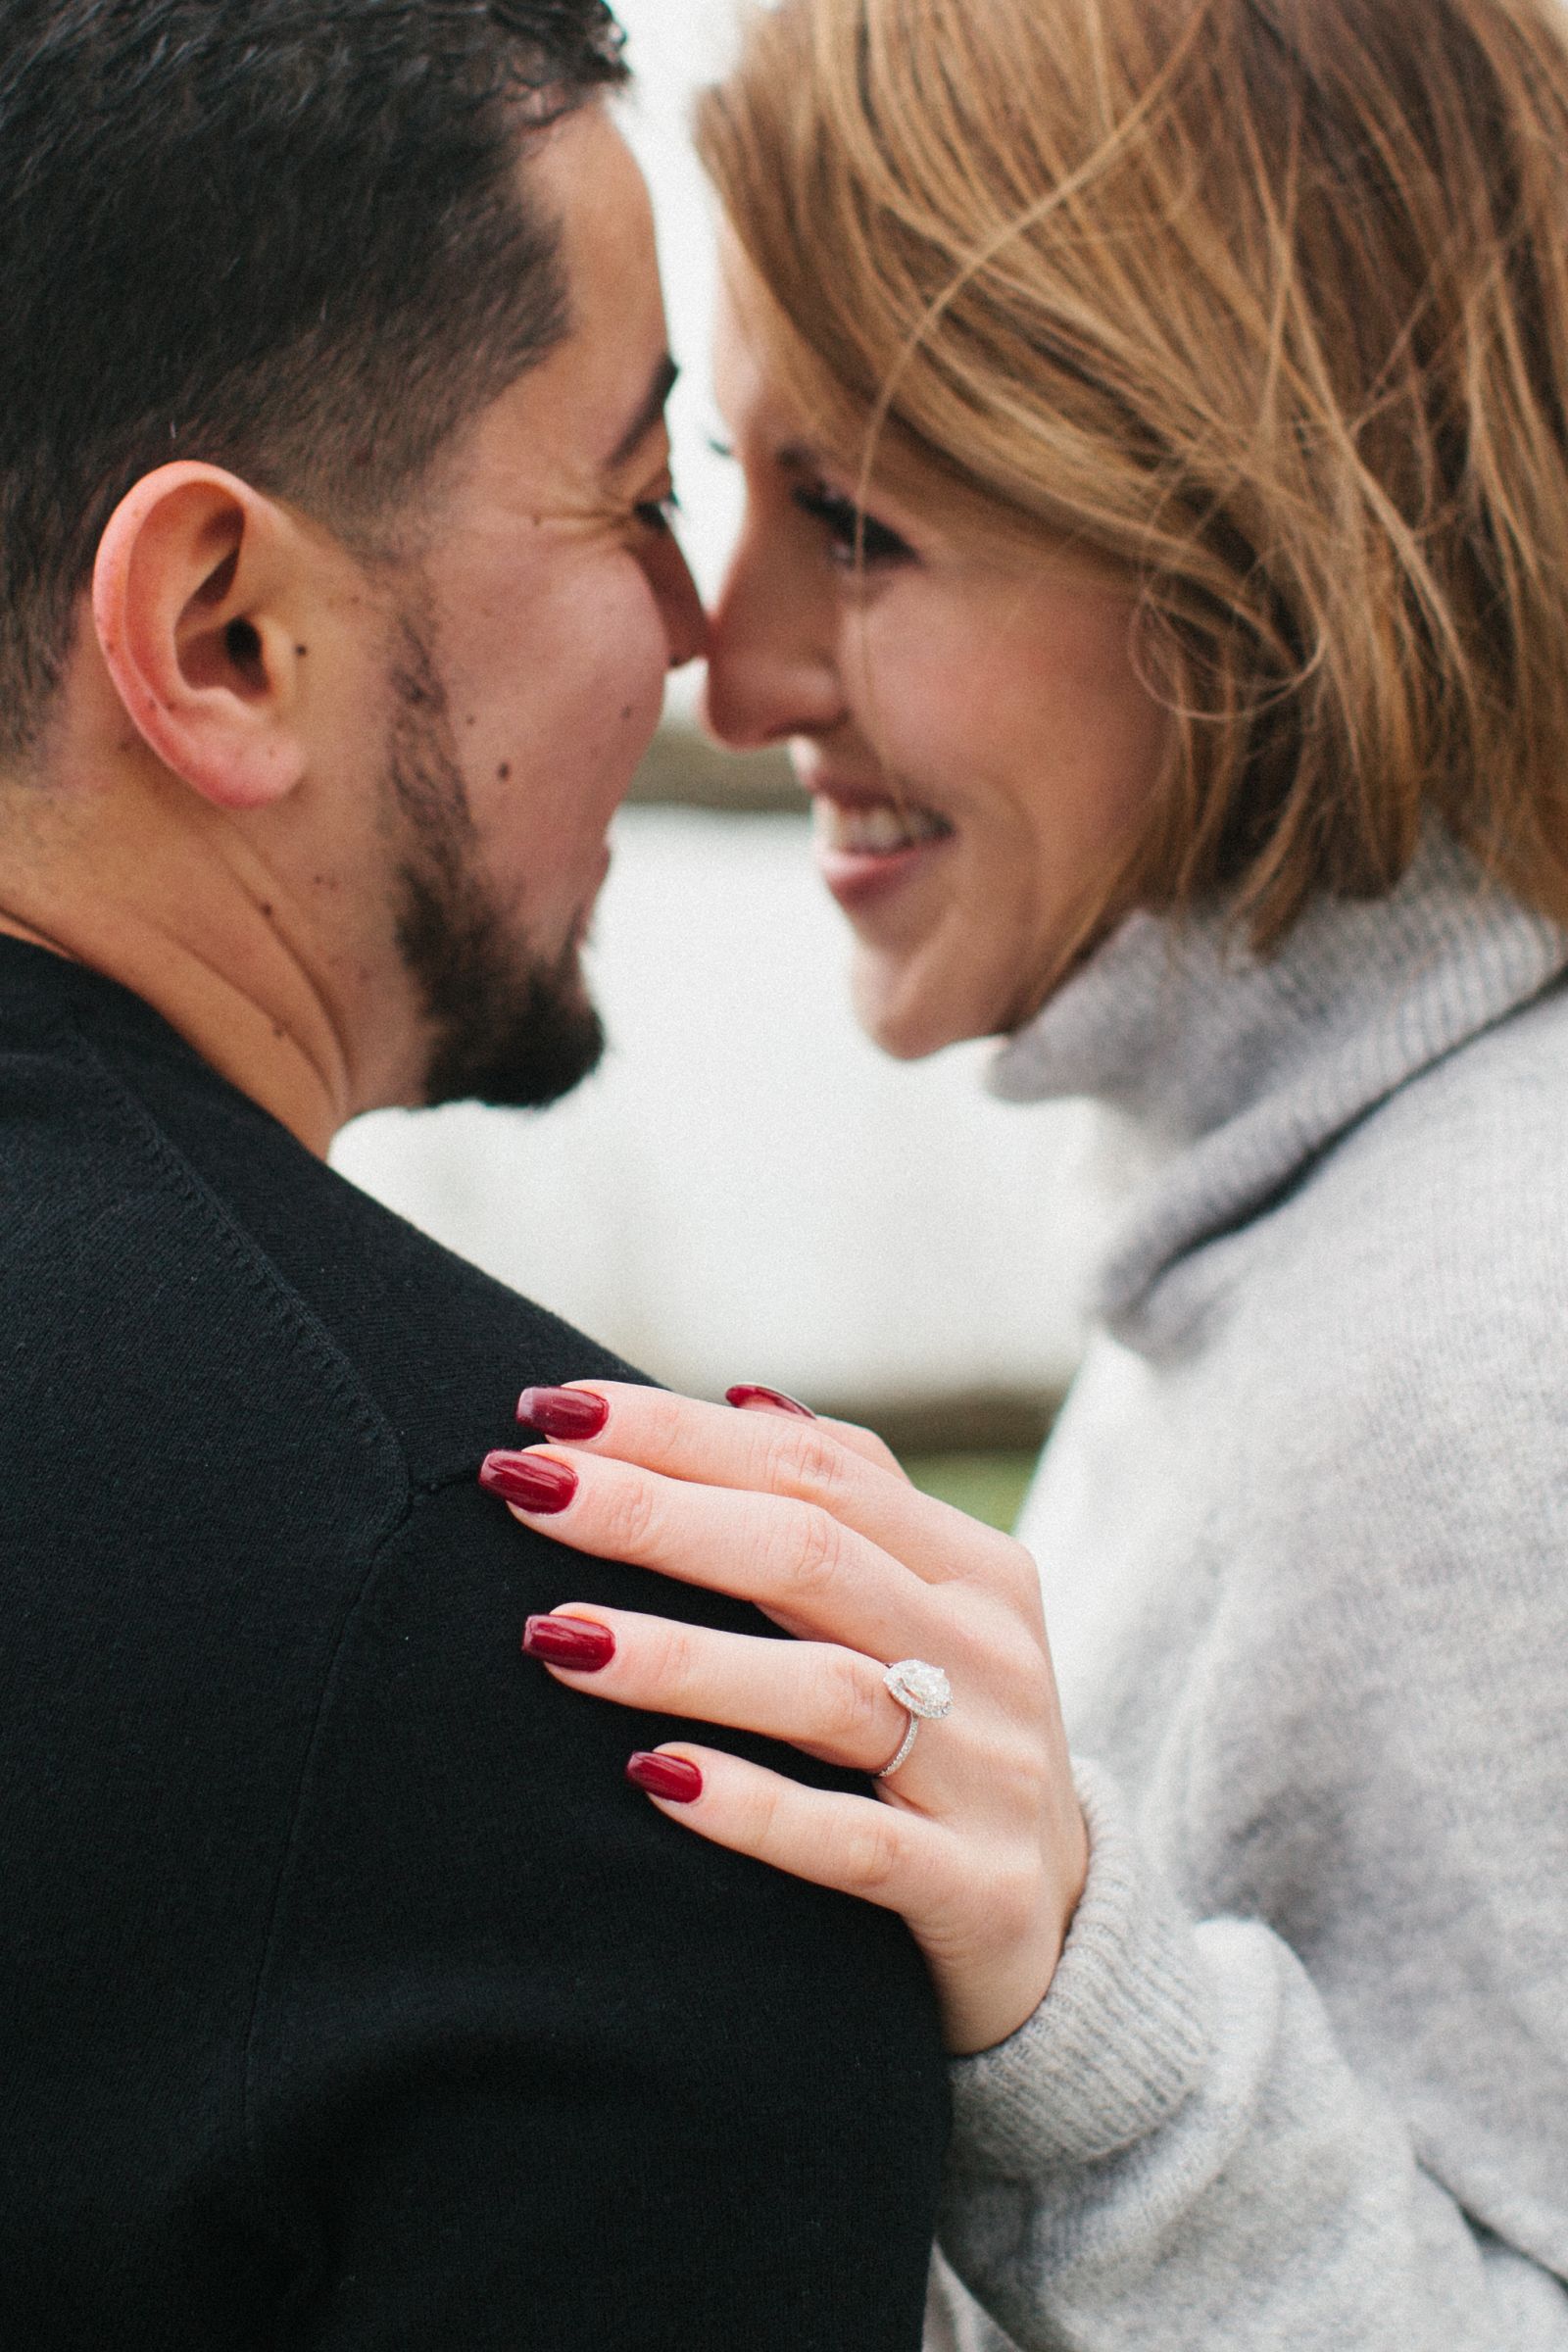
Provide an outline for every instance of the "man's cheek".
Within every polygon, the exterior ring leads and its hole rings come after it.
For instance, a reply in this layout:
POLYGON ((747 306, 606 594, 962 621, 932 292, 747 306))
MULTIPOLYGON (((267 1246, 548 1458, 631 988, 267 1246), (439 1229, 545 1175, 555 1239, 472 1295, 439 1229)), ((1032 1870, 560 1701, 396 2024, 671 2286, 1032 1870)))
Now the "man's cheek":
POLYGON ((603 612, 596 620, 591 646, 580 649, 581 704, 587 724, 613 758, 623 757, 629 742, 633 759, 640 759, 657 728, 662 711, 669 658, 668 643, 652 599, 624 598, 603 612))

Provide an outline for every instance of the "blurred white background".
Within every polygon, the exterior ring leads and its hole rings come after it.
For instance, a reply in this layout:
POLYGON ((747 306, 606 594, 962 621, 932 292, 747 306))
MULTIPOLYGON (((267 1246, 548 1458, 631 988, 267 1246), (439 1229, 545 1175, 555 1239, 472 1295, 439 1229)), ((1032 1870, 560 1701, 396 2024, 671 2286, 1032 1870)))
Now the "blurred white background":
MULTIPOLYGON (((671 407, 678 488, 686 510, 683 538, 701 585, 710 595, 718 583, 739 512, 739 488, 733 469, 710 445, 722 432, 710 389, 709 358, 715 285, 713 208, 707 183, 685 134, 694 91, 722 73, 738 13, 732 0, 627 0, 615 10, 628 33, 636 83, 621 107, 622 123, 643 165, 654 194, 672 344, 686 370, 671 407)), ((691 708, 697 682, 677 681, 671 695, 672 713, 691 708)))
MULTIPOLYGON (((542 1117, 464 1107, 433 1114, 382 1114, 351 1129, 334 1153, 341 1170, 457 1250, 673 1384, 712 1395, 739 1378, 770 1381, 818 1401, 864 1411, 979 1396, 1033 1397, 1062 1386, 1077 1356, 1086 1275, 1104 1224, 1091 1114, 1079 1105, 1026 1110, 992 1103, 979 1086, 987 1048, 965 1049, 915 1068, 887 1063, 854 1030, 844 988, 846 934, 810 868, 805 819, 634 807, 617 822, 614 868, 596 924, 593 970, 613 1044, 606 1068, 572 1101, 542 1117)), ((713 278, 710 202, 683 133, 692 88, 720 68, 731 16, 728 0, 622 0, 639 84, 625 121, 655 189, 675 348, 687 370, 672 412, 688 545, 705 589, 716 585, 735 516, 736 484, 707 444, 715 422, 707 374, 713 278)), ((672 695, 672 713, 690 712, 694 686, 672 695)))

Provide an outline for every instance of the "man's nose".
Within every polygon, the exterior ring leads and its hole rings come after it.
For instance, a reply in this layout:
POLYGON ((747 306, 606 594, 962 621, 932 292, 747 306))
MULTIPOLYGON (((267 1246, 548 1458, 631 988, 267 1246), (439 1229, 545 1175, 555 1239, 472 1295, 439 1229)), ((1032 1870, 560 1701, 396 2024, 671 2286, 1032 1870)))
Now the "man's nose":
POLYGON ((831 636, 813 599, 801 595, 785 569, 767 561, 765 550, 743 548, 736 557, 708 624, 708 675, 702 710, 708 729, 718 741, 734 751, 756 751, 795 737, 823 733, 844 714, 831 636))
POLYGON ((672 532, 654 552, 655 582, 669 650, 668 668, 672 671, 706 656, 709 644, 709 620, 684 552, 672 532))

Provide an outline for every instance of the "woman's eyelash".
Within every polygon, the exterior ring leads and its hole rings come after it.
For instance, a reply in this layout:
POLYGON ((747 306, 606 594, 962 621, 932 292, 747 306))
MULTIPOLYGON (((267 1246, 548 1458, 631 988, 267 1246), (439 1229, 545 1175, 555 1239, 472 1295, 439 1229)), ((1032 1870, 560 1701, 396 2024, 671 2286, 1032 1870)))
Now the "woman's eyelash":
POLYGON ((661 535, 667 536, 673 532, 675 520, 682 511, 679 496, 673 489, 660 499, 640 502, 632 509, 636 519, 647 528, 661 535))
POLYGON ((915 553, 903 538, 858 507, 852 500, 821 485, 800 485, 791 492, 794 503, 801 511, 827 529, 835 556, 851 563, 862 558, 866 566, 909 562, 915 553))

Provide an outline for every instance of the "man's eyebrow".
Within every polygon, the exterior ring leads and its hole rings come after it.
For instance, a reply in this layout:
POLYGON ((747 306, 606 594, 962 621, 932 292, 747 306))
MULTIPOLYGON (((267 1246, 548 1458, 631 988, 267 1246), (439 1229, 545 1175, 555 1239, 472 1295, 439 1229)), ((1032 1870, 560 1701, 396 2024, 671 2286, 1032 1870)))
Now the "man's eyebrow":
POLYGON ((609 470, 612 471, 628 463, 655 426, 661 422, 680 373, 679 364, 666 352, 657 365, 647 396, 609 461, 609 470))

